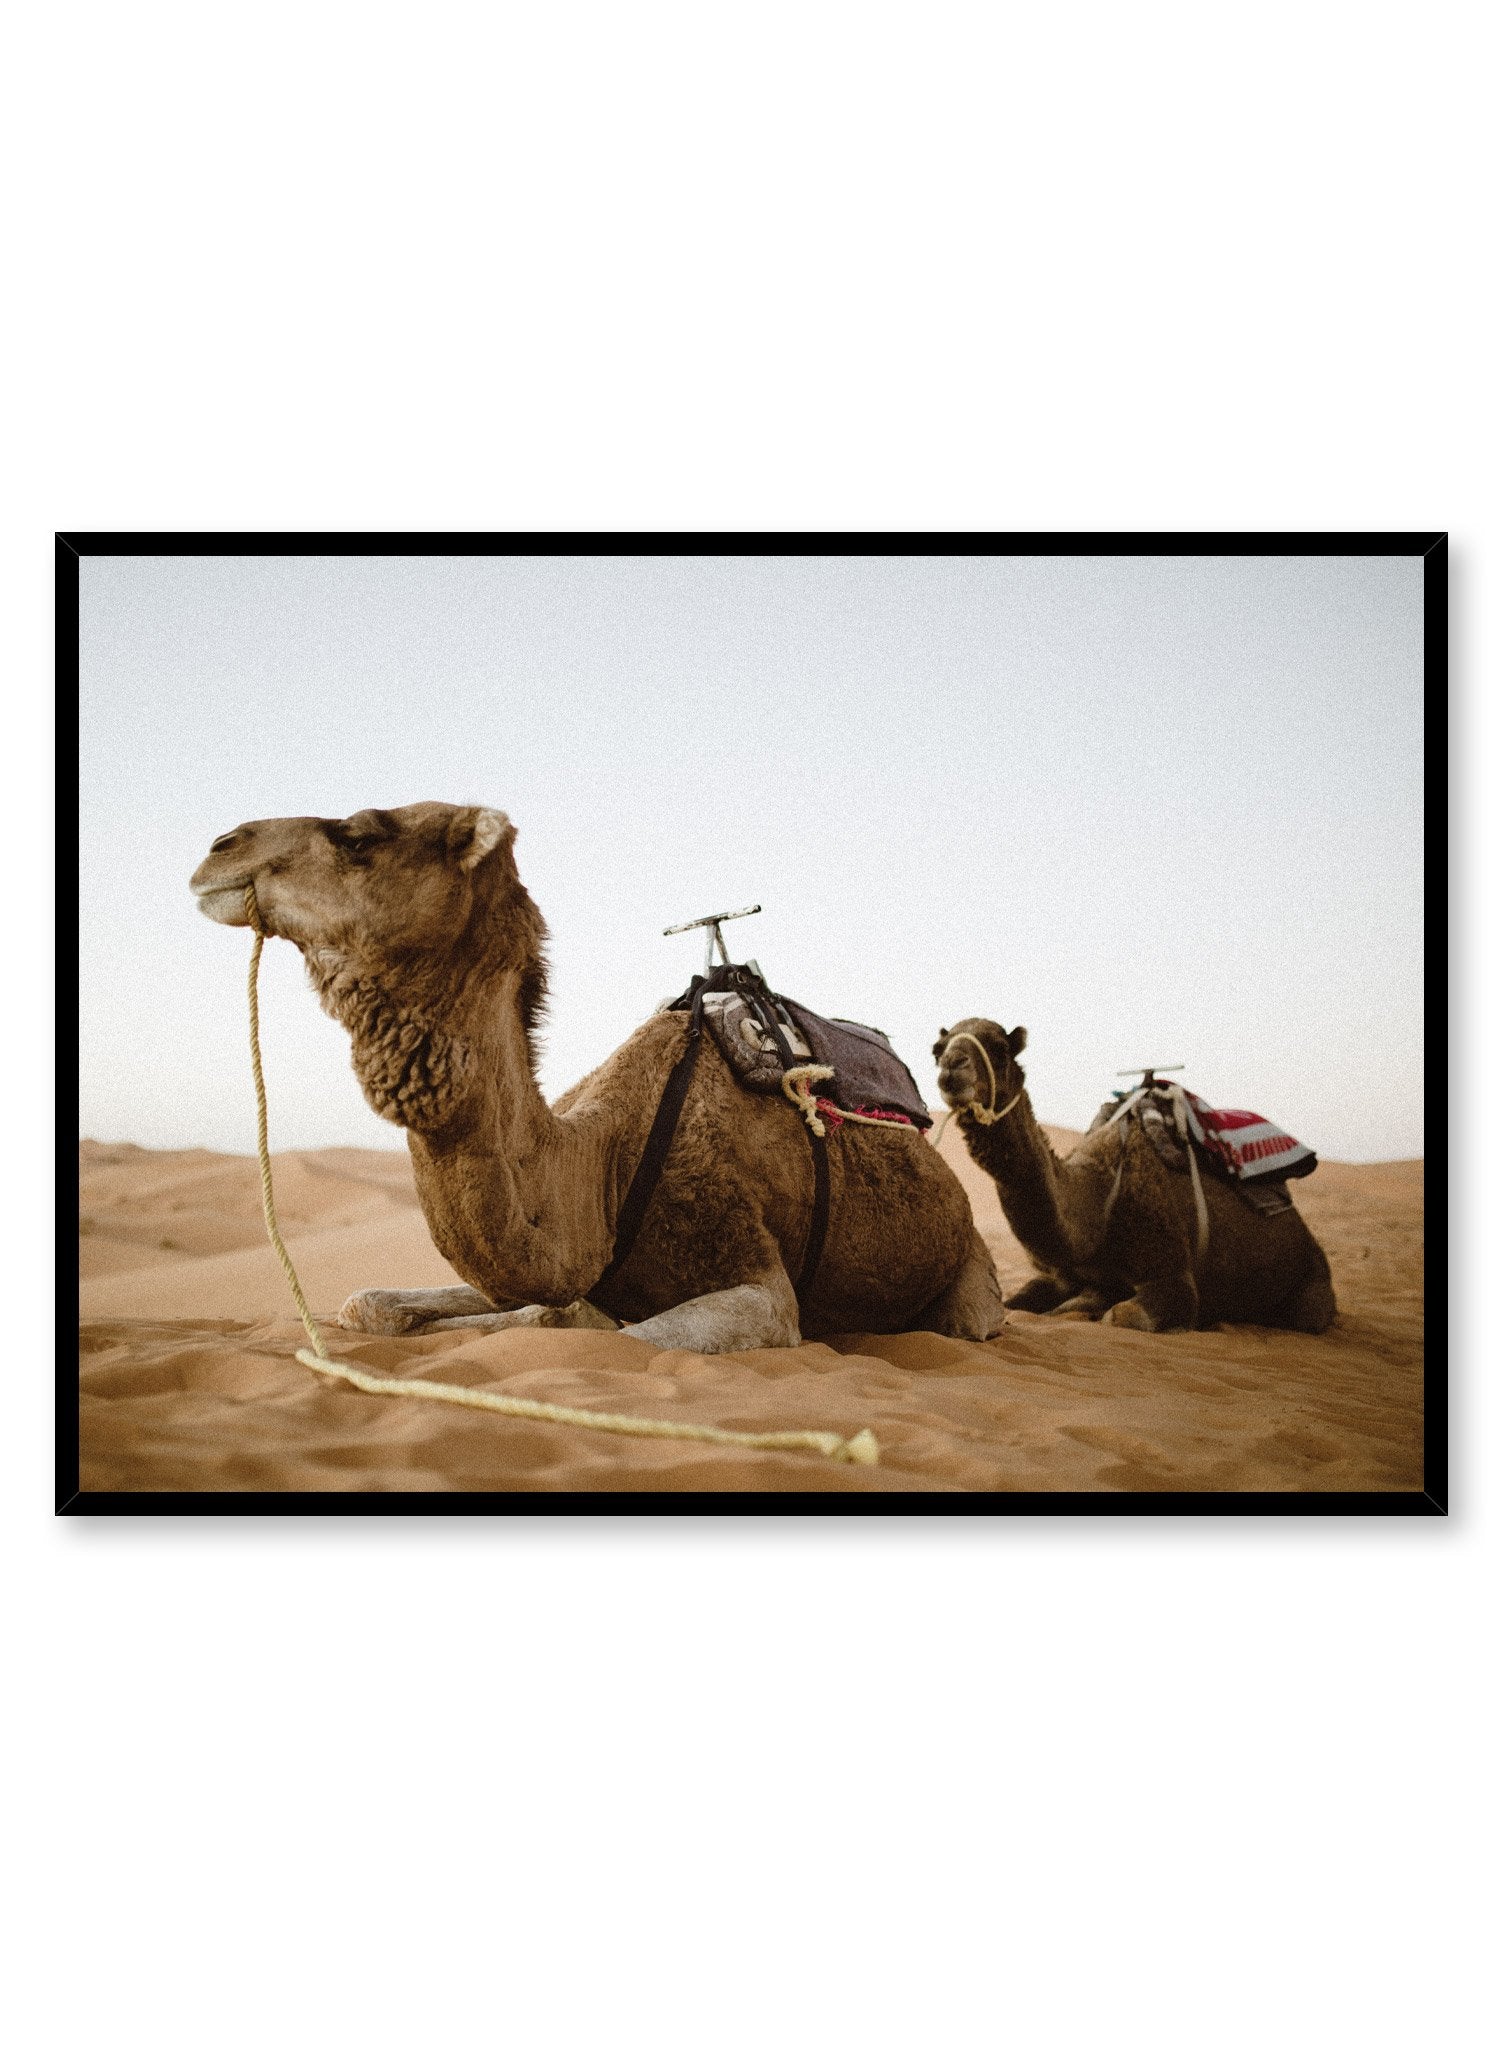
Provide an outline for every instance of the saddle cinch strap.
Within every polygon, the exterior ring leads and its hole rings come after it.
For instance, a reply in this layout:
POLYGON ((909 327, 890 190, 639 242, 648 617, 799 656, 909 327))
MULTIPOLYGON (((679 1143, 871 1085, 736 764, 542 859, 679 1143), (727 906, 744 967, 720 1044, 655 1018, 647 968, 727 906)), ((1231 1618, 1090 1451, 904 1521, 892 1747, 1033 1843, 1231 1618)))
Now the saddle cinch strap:
MULTIPOLYGON (((706 977, 695 976, 688 991, 668 1007, 689 1009, 690 1021, 686 1045, 668 1078, 644 1150, 621 1207, 612 1258, 586 1298, 594 1302, 600 1290, 621 1268, 633 1248, 670 1151, 704 1035, 707 998, 728 991, 736 996, 776 1050, 778 1086, 785 1073, 800 1066, 763 983, 751 970, 738 964, 719 967, 706 977)), ((800 1271, 793 1288, 801 1305, 819 1266, 829 1226, 829 1167, 823 1139, 809 1129, 814 1180, 812 1213, 800 1271)))

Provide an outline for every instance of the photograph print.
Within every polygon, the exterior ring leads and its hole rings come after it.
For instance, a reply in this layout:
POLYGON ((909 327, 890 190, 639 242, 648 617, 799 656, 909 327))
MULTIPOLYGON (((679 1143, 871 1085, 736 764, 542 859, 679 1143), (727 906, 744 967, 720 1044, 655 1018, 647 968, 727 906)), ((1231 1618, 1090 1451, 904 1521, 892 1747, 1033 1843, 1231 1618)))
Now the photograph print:
POLYGON ((1444 1350, 1424 1330, 1423 752, 1425 684, 1444 670, 1443 535, 74 535, 58 536, 59 664, 80 705, 79 1365, 60 1377, 58 1510, 74 1514, 304 1512, 1444 1513, 1444 1350))

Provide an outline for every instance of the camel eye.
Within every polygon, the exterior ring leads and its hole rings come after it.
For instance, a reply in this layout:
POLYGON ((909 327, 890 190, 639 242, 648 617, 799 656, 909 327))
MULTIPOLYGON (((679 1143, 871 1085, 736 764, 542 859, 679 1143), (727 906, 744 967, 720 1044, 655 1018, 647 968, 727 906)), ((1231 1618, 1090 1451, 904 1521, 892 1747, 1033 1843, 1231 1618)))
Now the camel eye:
POLYGON ((382 812, 364 811, 330 827, 330 837, 341 850, 355 857, 369 854, 371 850, 393 836, 390 822, 382 812))

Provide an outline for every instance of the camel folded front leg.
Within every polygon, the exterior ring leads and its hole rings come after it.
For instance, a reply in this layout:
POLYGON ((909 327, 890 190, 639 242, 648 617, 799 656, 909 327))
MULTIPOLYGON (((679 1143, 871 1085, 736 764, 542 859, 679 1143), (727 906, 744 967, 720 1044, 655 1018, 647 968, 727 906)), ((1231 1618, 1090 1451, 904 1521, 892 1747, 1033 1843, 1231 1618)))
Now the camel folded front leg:
POLYGON ((984 1342, 998 1332, 1007 1320, 994 1261, 979 1233, 973 1230, 971 1247, 964 1267, 953 1283, 926 1308, 918 1323, 919 1328, 959 1339, 984 1342))
POLYGON ((343 1328, 374 1335, 395 1336, 424 1333, 439 1329, 499 1330, 517 1327, 616 1329, 615 1321, 583 1300, 559 1307, 529 1305, 513 1310, 498 1310, 481 1292, 463 1285, 445 1288, 406 1290, 366 1289, 351 1296, 339 1311, 338 1322, 343 1328))
POLYGON ((1050 1313, 1063 1304, 1071 1291, 1071 1284, 1050 1274, 1039 1274, 1005 1297, 1005 1307, 1031 1313, 1050 1313))
POLYGON ((1104 1321, 1115 1326, 1155 1332, 1193 1329, 1196 1323, 1199 1301, 1197 1285, 1192 1273, 1185 1271, 1145 1280, 1139 1283, 1133 1295, 1117 1303, 1105 1316, 1104 1321))
POLYGON ((1313 1334, 1321 1334, 1329 1328, 1337 1313, 1336 1299, 1328 1277, 1318 1277, 1309 1281, 1289 1300, 1282 1305, 1271 1320, 1275 1326, 1313 1334))
POLYGON ((635 1324, 622 1324, 623 1332, 658 1347, 710 1353, 796 1347, 801 1341, 797 1303, 791 1283, 781 1270, 750 1282, 698 1296, 635 1324))
POLYGON ((426 1324, 445 1318, 493 1311, 494 1305, 479 1291, 464 1285, 433 1289, 363 1289, 350 1296, 340 1309, 337 1320, 341 1327, 375 1335, 396 1336, 408 1334, 426 1324))
POLYGON ((1111 1295, 1093 1287, 1086 1287, 1069 1295, 1050 1311, 1051 1315, 1064 1319, 1077 1318, 1095 1320, 1103 1318, 1115 1302, 1123 1298, 1120 1294, 1111 1295))
POLYGON ((431 1330, 495 1331, 518 1328, 530 1328, 616 1331, 621 1327, 616 1320, 583 1299, 565 1305, 555 1306, 532 1304, 513 1310, 448 1317, 429 1326, 431 1330))

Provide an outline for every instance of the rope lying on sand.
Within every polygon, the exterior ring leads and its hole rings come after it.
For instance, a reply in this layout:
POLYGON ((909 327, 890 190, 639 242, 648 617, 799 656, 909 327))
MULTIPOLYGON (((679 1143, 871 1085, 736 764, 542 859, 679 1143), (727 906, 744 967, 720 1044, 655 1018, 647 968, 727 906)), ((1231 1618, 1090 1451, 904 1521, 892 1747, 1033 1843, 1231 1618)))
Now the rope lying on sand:
POLYGON ((363 1392, 451 1403, 525 1419, 558 1422, 618 1434, 697 1441, 764 1450, 813 1450, 838 1462, 878 1463, 878 1443, 868 1428, 848 1440, 833 1432, 809 1431, 743 1433, 698 1424, 667 1421, 559 1406, 447 1383, 377 1377, 330 1357, 314 1320, 278 1227, 273 1198, 266 1097, 259 1041, 258 972, 265 936, 253 885, 246 886, 244 904, 254 935, 248 978, 251 1059, 257 1107, 257 1130, 263 1212, 268 1237, 286 1276, 312 1349, 297 1349, 295 1358, 317 1373, 344 1380, 363 1392))

